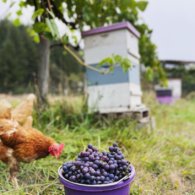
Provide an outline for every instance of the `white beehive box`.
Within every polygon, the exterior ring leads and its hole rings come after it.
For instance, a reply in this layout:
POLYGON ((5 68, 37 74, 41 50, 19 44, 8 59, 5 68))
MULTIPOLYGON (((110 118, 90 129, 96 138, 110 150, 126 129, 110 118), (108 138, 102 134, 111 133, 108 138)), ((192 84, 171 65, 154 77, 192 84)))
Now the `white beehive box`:
MULTIPOLYGON (((90 65, 96 67, 99 62, 113 54, 118 55, 129 58, 131 61, 133 66, 131 70, 130 69, 124 74, 121 66, 115 68, 113 74, 104 75, 91 69, 87 68, 86 72, 87 82, 88 104, 90 110, 95 111, 97 110, 101 113, 123 112, 134 111, 140 109, 144 106, 141 101, 142 94, 140 84, 140 73, 139 60, 140 58, 138 46, 138 40, 140 35, 138 31, 128 22, 122 22, 105 27, 101 27, 88 31, 82 33, 84 40, 85 47, 84 52, 84 57, 85 63, 90 65)), ((108 66, 104 65, 100 68, 105 70, 108 66)))
POLYGON ((180 99, 182 95, 182 80, 180 79, 168 79, 168 87, 172 89, 172 94, 173 98, 178 99, 180 99))

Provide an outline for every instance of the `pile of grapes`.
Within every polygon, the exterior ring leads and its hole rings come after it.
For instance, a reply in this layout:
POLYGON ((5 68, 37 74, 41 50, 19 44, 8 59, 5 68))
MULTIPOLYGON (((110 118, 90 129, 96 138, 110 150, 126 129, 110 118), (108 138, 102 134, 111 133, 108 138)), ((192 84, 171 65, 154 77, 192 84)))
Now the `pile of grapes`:
POLYGON ((110 183, 115 182, 121 179, 126 175, 130 173, 131 173, 130 162, 124 159, 124 155, 122 153, 118 147, 117 149, 117 144, 115 143, 114 142, 113 147, 109 147, 110 152, 102 151, 100 154, 98 149, 96 148, 91 144, 88 145, 88 147, 85 152, 83 150, 79 155, 78 153, 78 158, 75 159, 75 161, 68 162, 63 164, 63 175, 66 179, 71 181, 72 182, 83 184, 89 184, 93 185, 100 184, 106 184, 110 183))

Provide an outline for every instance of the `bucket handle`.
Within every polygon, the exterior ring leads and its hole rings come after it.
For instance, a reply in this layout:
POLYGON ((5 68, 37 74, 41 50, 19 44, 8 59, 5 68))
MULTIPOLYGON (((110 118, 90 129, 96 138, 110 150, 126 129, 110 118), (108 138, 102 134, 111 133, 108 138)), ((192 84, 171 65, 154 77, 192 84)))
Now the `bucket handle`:
POLYGON ((119 181, 107 184, 95 185, 89 185, 81 184, 69 181, 70 180, 65 179, 62 175, 60 169, 61 171, 62 167, 61 165, 58 169, 58 171, 59 177, 67 182, 72 184, 81 186, 86 187, 107 187, 116 185, 123 181, 124 181, 128 180, 131 176, 131 173, 130 173, 121 179, 119 181))

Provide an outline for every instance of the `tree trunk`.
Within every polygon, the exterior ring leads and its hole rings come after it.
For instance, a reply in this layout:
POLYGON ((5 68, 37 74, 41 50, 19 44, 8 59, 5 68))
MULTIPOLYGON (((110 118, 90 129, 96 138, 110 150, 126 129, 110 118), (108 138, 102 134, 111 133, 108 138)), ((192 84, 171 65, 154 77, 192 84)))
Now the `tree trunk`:
POLYGON ((39 60, 38 77, 38 81, 39 95, 39 99, 44 102, 46 101, 48 92, 49 82, 49 68, 50 50, 50 41, 46 39, 43 35, 40 35, 39 52, 39 60))

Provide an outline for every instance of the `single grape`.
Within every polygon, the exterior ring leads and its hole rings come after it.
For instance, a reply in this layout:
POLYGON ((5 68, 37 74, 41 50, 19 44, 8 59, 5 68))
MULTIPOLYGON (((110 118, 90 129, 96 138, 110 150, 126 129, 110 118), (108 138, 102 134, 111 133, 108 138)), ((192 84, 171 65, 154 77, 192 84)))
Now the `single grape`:
POLYGON ((91 184, 91 183, 90 179, 86 179, 88 180, 85 180, 86 185, 87 184, 91 184))
POLYGON ((89 159, 88 157, 84 157, 84 159, 83 159, 85 162, 90 160, 89 159))
POLYGON ((91 153, 87 152, 86 151, 85 156, 89 157, 91 155, 89 154, 91 153))
POLYGON ((92 149, 88 149, 88 151, 91 155, 93 152, 93 150, 92 149))
POLYGON ((122 159, 121 162, 122 165, 126 165, 127 161, 124 159, 122 159))
POLYGON ((126 172, 127 167, 125 164, 123 167, 124 172, 125 170, 126 172))
POLYGON ((88 144, 88 148, 92 149, 93 147, 93 145, 92 144, 88 144))
POLYGON ((99 160, 95 160, 94 163, 94 164, 99 165, 100 164, 99 160))
POLYGON ((101 174, 100 171, 96 171, 95 175, 98 176, 102 175, 101 174))
POLYGON ((109 178, 112 179, 114 179, 114 174, 109 174, 109 178))
POLYGON ((107 161, 108 159, 108 157, 107 156, 103 156, 102 159, 103 161, 107 161))
POLYGON ((111 164, 109 167, 110 170, 114 170, 115 169, 115 165, 111 164))
POLYGON ((94 152, 93 154, 95 158, 98 156, 98 153, 94 152))
POLYGON ((75 182, 76 181, 76 177, 73 175, 71 176, 70 176, 69 180, 75 182))
POLYGON ((113 164, 113 161, 111 159, 108 163, 109 165, 113 164))
POLYGON ((104 176, 100 176, 100 180, 103 182, 105 179, 105 177, 104 176))
POLYGON ((101 174, 105 177, 108 176, 108 173, 106 171, 101 174))
POLYGON ((109 151, 112 152, 113 152, 113 147, 109 147, 109 151))
POLYGON ((94 170, 93 170, 89 173, 92 175, 96 175, 96 171, 94 170))
POLYGON ((96 158, 92 155, 90 155, 89 158, 90 161, 94 161, 95 159, 96 158))
POLYGON ((68 174, 70 177, 72 175, 72 171, 69 171, 68 174))
POLYGON ((93 181, 95 180, 95 176, 90 176, 90 180, 93 181))
POLYGON ((100 157, 98 156, 94 159, 96 160, 100 160, 100 157))
POLYGON ((117 143, 113 143, 113 147, 117 147, 117 143))
POLYGON ((83 150, 81 153, 81 157, 85 157, 86 154, 83 150))
POLYGON ((75 171, 76 169, 75 165, 74 167, 73 165, 70 169, 71 171, 75 171))
POLYGON ((89 166, 92 167, 93 166, 93 162, 88 162, 89 166))
POLYGON ((80 179, 81 175, 79 174, 77 174, 76 178, 79 179, 80 179))
POLYGON ((114 178, 115 181, 118 181, 119 179, 118 175, 117 177, 116 175, 114 178))
POLYGON ((86 174, 89 170, 88 167, 84 167, 82 171, 84 173, 82 174, 86 174))
POLYGON ((85 180, 82 179, 80 183, 83 184, 85 183, 85 180))
POLYGON ((110 166, 109 168, 109 165, 105 165, 104 168, 105 170, 109 170, 110 166))
POLYGON ((89 173, 86 173, 85 176, 86 179, 89 179, 91 177, 89 173))
POLYGON ((97 164, 93 164, 92 166, 95 170, 98 169, 98 165, 97 164))

